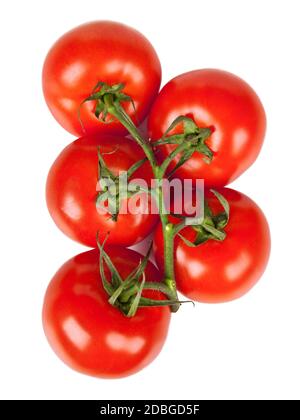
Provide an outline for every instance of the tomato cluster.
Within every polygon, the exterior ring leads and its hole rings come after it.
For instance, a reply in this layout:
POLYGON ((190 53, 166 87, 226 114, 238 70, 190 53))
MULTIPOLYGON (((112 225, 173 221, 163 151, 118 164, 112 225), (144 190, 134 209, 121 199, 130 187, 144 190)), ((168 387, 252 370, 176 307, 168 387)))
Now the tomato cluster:
MULTIPOLYGON (((65 148, 51 167, 47 182, 46 195, 49 212, 59 229, 73 240, 94 249, 74 257, 56 273, 46 292, 43 311, 43 326, 50 345, 64 362, 79 372, 103 378, 117 378, 135 373, 151 362, 161 350, 167 335, 172 312, 176 312, 181 304, 177 291, 195 302, 222 303, 241 297, 256 284, 267 266, 271 243, 267 220, 258 206, 244 194, 225 187, 249 168, 257 158, 263 143, 266 129, 266 117, 262 103, 252 88, 241 79, 225 71, 209 69, 192 71, 174 78, 159 91, 161 80, 161 65, 155 50, 144 36, 128 26, 116 22, 99 21, 82 25, 65 34, 53 45, 46 58, 43 70, 43 91, 49 109, 60 125, 79 138, 65 148), (196 223, 188 226, 186 213, 164 212, 164 188, 161 181, 175 178, 182 181, 204 179, 205 185, 203 200, 204 216, 196 223), (154 234, 153 247, 157 268, 149 261, 150 251, 145 257, 127 248, 144 240, 149 234, 154 234), (125 173, 128 179, 140 180, 124 191, 121 176, 125 173), (138 127, 148 116, 148 137, 143 136, 138 127), (134 199, 134 211, 127 211, 134 199)), ((197 191, 192 192, 191 206, 197 191)), ((170 208, 177 207, 175 198, 170 208)))

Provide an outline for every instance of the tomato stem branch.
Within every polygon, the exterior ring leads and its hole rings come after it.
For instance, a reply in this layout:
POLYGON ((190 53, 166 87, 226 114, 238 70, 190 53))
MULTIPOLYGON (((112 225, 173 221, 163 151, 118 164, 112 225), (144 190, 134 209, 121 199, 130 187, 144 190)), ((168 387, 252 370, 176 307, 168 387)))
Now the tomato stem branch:
POLYGON ((171 152, 169 156, 165 159, 160 168, 161 168, 162 175, 165 176, 165 174, 168 168, 172 162, 176 157, 178 155, 183 152, 187 149, 187 147, 186 143, 182 143, 184 144, 179 145, 176 149, 171 152))
POLYGON ((153 149, 150 144, 146 141, 144 139, 140 132, 126 112, 124 110, 121 105, 115 105, 112 94, 108 94, 104 96, 104 102, 107 107, 107 111, 119 121, 128 131, 134 139, 143 150, 151 165, 154 171, 157 166, 157 164, 153 149))
MULTIPOLYGON (((144 139, 142 135, 130 117, 125 111, 119 100, 115 98, 112 93, 107 93, 103 95, 102 100, 105 107, 105 112, 117 119, 127 130, 136 142, 143 150, 151 165, 156 182, 156 186, 153 194, 156 200, 159 210, 160 217, 163 228, 164 238, 165 264, 165 276, 164 283, 157 284, 155 283, 145 283, 143 288, 148 289, 158 290, 165 294, 172 303, 170 305, 172 312, 177 312, 180 306, 178 299, 174 268, 174 226, 169 220, 165 207, 163 187, 163 179, 167 169, 172 160, 177 154, 186 149, 186 145, 180 145, 161 166, 158 163, 153 149, 149 141, 144 139)), ((126 294, 121 297, 128 300, 137 291, 132 289, 126 294)))

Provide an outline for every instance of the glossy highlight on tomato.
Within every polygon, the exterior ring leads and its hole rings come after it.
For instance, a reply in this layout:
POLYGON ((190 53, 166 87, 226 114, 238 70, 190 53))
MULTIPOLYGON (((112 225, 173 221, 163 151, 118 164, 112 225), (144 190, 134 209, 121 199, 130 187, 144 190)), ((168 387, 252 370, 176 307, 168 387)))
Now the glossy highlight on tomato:
MULTIPOLYGON (((227 199, 230 205, 230 219, 225 231, 227 236, 223 242, 211 240, 194 248, 189 246, 179 237, 175 238, 174 263, 178 290, 184 295, 192 300, 207 303, 220 303, 229 301, 239 298, 248 292, 259 280, 264 272, 267 265, 270 253, 271 243, 269 227, 266 219, 262 211, 249 197, 235 190, 222 188, 217 190, 227 199)), ((156 231, 154 242, 155 257, 159 267, 163 268, 164 261, 163 240, 161 227, 159 226, 156 231)), ((207 193, 208 202, 215 213, 222 211, 220 204, 215 196, 211 193, 207 193)), ((193 242, 197 236, 192 227, 187 227, 180 233, 183 237, 193 242)), ((173 217, 171 222, 178 223, 173 217)))
MULTIPOLYGON (((170 320, 170 311, 169 307, 139 308, 135 317, 129 319, 117 309, 108 303, 108 297, 103 288, 99 274, 99 250, 91 250, 73 258, 63 265, 53 278, 45 295, 43 311, 43 324, 45 333, 52 348, 59 357, 68 365, 75 370, 88 375, 104 378, 118 378, 134 374, 152 362, 161 350, 167 336, 170 320)), ((140 262, 141 256, 136 252, 118 247, 107 247, 106 251, 110 256, 122 277, 128 276, 140 262)), ((150 261, 145 272, 147 281, 161 281, 161 275, 150 261)), ((147 291, 142 295, 152 298, 161 299, 165 298, 159 292, 147 291)))
MULTIPOLYGON (((204 162, 202 153, 195 152, 189 161, 176 171, 176 177, 183 179, 204 179, 208 187, 220 187, 225 186, 237 178, 254 163, 262 147, 266 130, 266 116, 262 103, 254 91, 248 84, 238 77, 225 71, 210 69, 204 69, 186 73, 176 77, 164 86, 152 108, 149 119, 149 135, 153 141, 160 139, 177 117, 187 116, 192 118, 200 128, 211 128, 212 134, 207 143, 215 155, 210 165, 204 162)), ((166 158, 176 146, 172 145, 159 146, 162 160, 166 158)), ((179 160, 179 155, 173 162, 169 169, 173 169, 179 160)), ((172 134, 181 132, 183 128, 179 127, 172 134)))
MULTIPOLYGON (((65 148, 53 164, 48 176, 46 188, 46 196, 49 212, 59 229, 72 239, 92 248, 97 246, 96 236, 99 232, 100 243, 107 239, 107 244, 114 245, 131 246, 145 239, 153 230, 158 222, 159 218, 158 214, 151 214, 151 207, 153 203, 151 196, 141 192, 134 200, 134 213, 119 214, 117 221, 113 220, 110 212, 99 211, 96 205, 96 201, 99 188, 98 177, 98 147, 107 166, 114 175, 119 175, 122 171, 126 171, 135 163, 144 158, 142 151, 134 142, 124 137, 96 135, 82 137, 65 148)), ((152 177, 151 165, 147 162, 135 172, 132 179, 141 179, 149 183, 152 177)), ((128 200, 122 200, 124 208, 128 207, 128 200)))
POLYGON ((80 112, 81 124, 78 115, 80 105, 91 93, 98 82, 104 82, 111 85, 121 83, 125 84, 124 93, 130 96, 134 102, 135 108, 129 103, 124 103, 125 109, 132 118, 140 123, 144 120, 158 92, 161 81, 161 65, 155 50, 147 39, 139 32, 123 24, 109 21, 96 21, 81 25, 68 32, 58 39, 49 52, 45 60, 42 79, 44 95, 49 109, 59 124, 71 133, 79 137, 85 134, 101 133, 110 134, 128 134, 125 128, 117 121, 110 124, 105 124, 99 121, 94 114, 95 106, 93 102, 85 103, 81 108, 80 112))

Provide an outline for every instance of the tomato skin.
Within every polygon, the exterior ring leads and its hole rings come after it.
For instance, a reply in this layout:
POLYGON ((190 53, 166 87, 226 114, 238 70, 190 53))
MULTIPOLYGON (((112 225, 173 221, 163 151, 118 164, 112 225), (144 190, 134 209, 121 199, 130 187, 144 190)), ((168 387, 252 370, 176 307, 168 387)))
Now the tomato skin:
MULTIPOLYGON (((94 135, 80 138, 65 148, 53 164, 48 176, 46 188, 46 198, 49 211, 54 221, 60 230, 72 239, 92 248, 97 247, 96 238, 98 231, 100 240, 102 243, 109 233, 107 244, 114 245, 130 246, 140 242, 148 236, 154 229, 159 219, 158 215, 149 213, 152 198, 143 193, 139 195, 140 201, 137 205, 137 214, 119 214, 117 222, 113 221, 109 213, 100 213, 96 207, 98 172, 98 160, 97 151, 98 145, 108 168, 116 175, 127 170, 135 163, 144 158, 143 152, 134 142, 124 137, 94 135)), ((148 161, 135 173, 131 179, 142 179, 149 182, 152 177, 152 172, 148 161)))
MULTIPOLYGON (((91 250, 73 258, 61 267, 52 280, 45 295, 43 310, 43 324, 45 333, 52 348, 62 361, 75 370, 85 374, 102 378, 117 378, 134 374, 150 363, 160 352, 167 336, 170 320, 170 311, 169 307, 149 308, 139 308, 135 317, 128 318, 108 303, 108 297, 102 286, 99 271, 99 250, 91 250)), ((118 247, 107 247, 106 251, 109 255, 122 276, 127 276, 139 264, 141 256, 136 252, 118 247)), ((161 275, 151 262, 146 269, 146 277, 148 281, 157 281, 161 280, 161 275)), ((158 292, 148 292, 148 296, 158 299, 162 297, 158 292)))
MULTIPOLYGON (((188 247, 181 238, 177 237, 175 241, 175 269, 177 285, 180 292, 192 300, 207 303, 218 303, 227 302, 241 297, 245 294, 257 283, 264 272, 267 265, 270 253, 271 243, 270 233, 267 221, 262 211, 250 198, 239 192, 229 189, 219 189, 218 191, 228 200, 231 207, 230 221, 225 229, 227 236, 223 243, 211 240, 195 248, 188 247)), ((154 249, 156 261, 159 267, 163 268, 163 242, 161 226, 156 229, 154 244, 154 249)), ((208 198, 211 208, 215 211, 222 211, 220 205, 215 197, 209 192, 208 198)), ((181 233, 187 240, 195 241, 195 232, 191 227, 187 227, 181 233)), ((172 218, 173 223, 177 221, 172 218)))
MULTIPOLYGON (((182 179, 204 179, 207 186, 221 187, 230 183, 240 176, 245 170, 251 166, 256 159, 261 149, 264 140, 266 129, 266 116, 262 103, 251 87, 241 79, 230 73, 224 71, 208 69, 186 73, 174 78, 163 88, 155 102, 151 111, 148 124, 150 137, 154 140, 160 139, 174 120, 181 115, 192 117, 199 127, 208 127, 213 129, 213 133, 207 143, 214 153, 214 158, 210 166, 203 161, 203 155, 195 152, 191 159, 176 172, 176 176, 182 179)), ((165 159, 174 148, 174 144, 161 147, 161 159, 165 159)), ((172 169, 179 158, 171 165, 172 169)))
MULTIPOLYGON (((131 96, 135 103, 137 121, 142 122, 146 116, 158 92, 161 81, 161 66, 157 55, 151 44, 141 33, 123 24, 107 21, 97 21, 81 25, 68 32, 58 39, 49 52, 44 63, 42 79, 44 95, 48 106, 55 119, 68 131, 78 137, 87 134, 97 133, 114 134, 126 134, 124 127, 119 123, 106 124, 99 122, 93 113, 96 104, 90 103, 84 104, 81 109, 81 118, 85 129, 84 133, 78 118, 78 112, 81 102, 88 97, 97 83, 101 81, 111 84, 125 83, 124 93, 131 96)), ((131 117, 135 118, 134 108, 127 102, 125 108, 131 117)))

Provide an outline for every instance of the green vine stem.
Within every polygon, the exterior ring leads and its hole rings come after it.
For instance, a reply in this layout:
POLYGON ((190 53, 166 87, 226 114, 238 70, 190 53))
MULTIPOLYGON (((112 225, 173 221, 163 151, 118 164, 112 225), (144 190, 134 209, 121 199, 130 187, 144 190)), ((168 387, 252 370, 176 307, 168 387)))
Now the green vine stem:
POLYGON ((178 303, 178 297, 174 269, 174 258, 173 251, 174 243, 173 226, 169 222, 165 211, 162 181, 164 176, 164 172, 158 163, 153 150, 149 142, 145 140, 129 116, 125 112, 123 108, 118 101, 114 101, 113 95, 109 94, 104 96, 103 100, 107 108, 107 112, 118 120, 128 131, 138 144, 143 150, 151 165, 156 182, 156 186, 154 194, 159 210, 160 217, 163 228, 164 235, 165 265, 164 282, 166 286, 163 292, 169 299, 175 302, 171 307, 172 312, 177 312, 180 306, 178 303))
MULTIPOLYGON (((108 115, 119 121, 127 130, 139 146, 143 149, 144 153, 151 165, 156 183, 155 189, 151 191, 156 201, 158 207, 163 230, 165 263, 164 272, 164 282, 159 284, 155 283, 143 283, 141 287, 136 285, 126 291, 122 291, 122 300, 126 302, 128 300, 133 299, 140 302, 139 305, 154 306, 159 302, 152 301, 141 296, 142 289, 149 289, 161 291, 169 299, 163 303, 170 306, 172 312, 177 312, 181 303, 178 298, 174 268, 174 241, 175 237, 184 226, 183 222, 179 227, 169 222, 169 218, 165 210, 164 194, 163 189, 163 180, 168 169, 173 159, 178 155, 183 152, 184 154, 177 167, 185 161, 196 151, 202 152, 208 159, 212 159, 212 153, 205 143, 206 138, 210 135, 210 129, 199 129, 192 120, 186 117, 180 117, 176 119, 166 134, 172 130, 178 123, 184 123, 184 135, 174 136, 171 140, 177 147, 160 166, 157 161, 154 150, 149 141, 144 138, 130 117, 125 111, 122 105, 124 101, 130 102, 134 105, 132 99, 123 93, 124 85, 120 84, 111 86, 99 81, 92 93, 83 103, 89 101, 96 101, 96 105, 95 116, 105 122, 108 115)), ((129 316, 133 316, 136 311, 136 306, 133 302, 129 309, 129 316)), ((116 300, 119 295, 109 290, 112 300, 116 300)), ((162 140, 163 143, 170 141, 165 137, 162 140)), ((105 285, 109 289, 109 284, 105 285)))
POLYGON ((103 97, 104 102, 107 107, 107 112, 111 115, 115 117, 128 131, 138 144, 140 146, 141 146, 152 167, 153 171, 155 171, 157 167, 157 162, 152 148, 149 143, 143 137, 135 125, 132 120, 124 110, 122 106, 117 102, 115 102, 112 94, 108 94, 103 97))
POLYGON ((182 143, 184 144, 182 144, 175 148, 165 160, 162 164, 161 167, 162 176, 165 176, 165 174, 168 168, 174 159, 181 153, 186 150, 186 144, 182 143))

